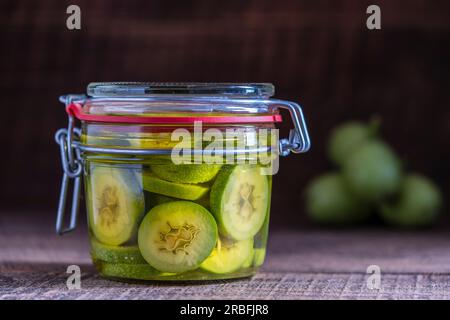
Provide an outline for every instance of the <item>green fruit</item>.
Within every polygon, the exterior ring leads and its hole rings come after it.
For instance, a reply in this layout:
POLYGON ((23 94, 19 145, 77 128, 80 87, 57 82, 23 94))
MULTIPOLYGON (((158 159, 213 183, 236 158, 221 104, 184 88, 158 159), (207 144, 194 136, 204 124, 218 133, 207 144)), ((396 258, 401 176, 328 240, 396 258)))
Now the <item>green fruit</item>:
POLYGON ((238 240, 243 240, 251 238, 259 231, 264 223, 268 209, 268 205, 270 196, 269 184, 267 176, 261 174, 260 167, 256 166, 251 166, 240 165, 236 166, 224 166, 217 176, 214 184, 211 190, 210 201, 212 211, 218 222, 219 231, 225 236, 238 240))
POLYGON ((309 186, 306 193, 306 197, 307 211, 311 219, 318 223, 327 224, 348 224, 362 221, 367 218, 370 212, 368 205, 357 199, 349 189, 342 176, 337 173, 329 173, 315 179, 309 186))
POLYGON ((196 164, 182 164, 178 165, 172 164, 162 164, 158 165, 152 165, 151 168, 155 175, 162 179, 167 180, 172 182, 183 183, 188 183, 192 184, 201 183, 207 182, 211 180, 216 176, 220 169, 222 165, 196 164))
MULTIPOLYGON (((156 205, 169 202, 183 200, 172 197, 166 196, 154 193, 151 193, 147 192, 146 195, 146 203, 148 203, 148 210, 149 210, 156 205)), ((194 201, 194 202, 199 204, 203 206, 208 209, 209 207, 209 193, 207 193, 199 199, 194 201)))
POLYGON ((162 273, 147 264, 121 264, 101 262, 96 264, 99 271, 103 276, 110 277, 123 278, 141 280, 153 280, 162 273))
POLYGON ((136 133, 130 134, 126 137, 130 146, 134 148, 141 149, 170 149, 179 143, 175 141, 171 141, 171 132, 150 132, 148 133, 136 133))
POLYGON ((253 239, 249 239, 235 242, 233 241, 223 239, 219 239, 216 246, 209 257, 201 264, 201 269, 218 274, 230 273, 235 271, 242 267, 245 262, 251 257, 253 256, 253 239))
POLYGON ((108 147, 112 146, 115 147, 119 146, 122 147, 126 147, 130 146, 130 145, 129 141, 125 138, 121 136, 117 135, 112 136, 108 136, 90 135, 82 134, 81 139, 80 139, 84 146, 85 145, 97 146, 108 147))
POLYGON ((136 178, 134 170, 117 167, 112 167, 92 165, 90 175, 87 176, 87 205, 89 220, 89 225, 95 237, 102 243, 112 245, 120 245, 131 239, 136 235, 137 227, 144 213, 144 194, 142 189, 142 185, 136 178))
MULTIPOLYGON (((262 227, 254 237, 254 247, 257 248, 266 247, 268 239, 269 224, 270 218, 271 197, 269 197, 269 199, 266 216, 265 220, 262 227)), ((273 178, 269 177, 269 192, 271 191, 272 187, 272 179, 273 178)))
POLYGON ((378 201, 397 192, 400 186, 402 175, 401 164, 391 149, 384 143, 377 141, 373 141, 359 148, 348 158, 343 167, 344 176, 351 190, 360 198, 369 201, 378 201))
POLYGON ((143 185, 145 190, 151 192, 171 197, 187 200, 197 200, 208 193, 209 189, 206 185, 185 184, 175 183, 160 179, 153 174, 146 171, 143 176, 143 185))
POLYGON ((373 138, 374 134, 374 130, 373 126, 358 122, 348 122, 333 129, 328 146, 328 153, 331 160, 336 164, 342 166, 346 161, 346 160, 357 148, 373 138))
POLYGON ((91 253, 94 260, 100 260, 111 263, 120 264, 146 264, 145 260, 142 256, 137 246, 116 246, 106 245, 99 242, 94 238, 91 238, 91 253))
POLYGON ((387 222, 393 225, 408 227, 417 227, 430 225, 434 222, 442 205, 442 197, 438 188, 428 179, 419 175, 408 175, 404 180, 398 197, 394 203, 386 203, 381 206, 381 217, 387 222))
POLYGON ((266 249, 264 248, 259 248, 254 250, 254 254, 253 265, 256 267, 260 267, 264 262, 266 254, 266 249))
POLYGON ((244 268, 249 268, 253 266, 254 257, 254 253, 255 249, 252 247, 251 253, 249 254, 247 258, 244 262, 241 267, 244 268))
POLYGON ((218 235, 216 222, 211 214, 203 207, 195 203, 186 201, 175 201, 158 205, 151 209, 142 222, 139 229, 138 238, 138 242, 141 253, 146 261, 155 268, 163 272, 171 272, 178 273, 196 269, 210 254, 216 244, 218 235))

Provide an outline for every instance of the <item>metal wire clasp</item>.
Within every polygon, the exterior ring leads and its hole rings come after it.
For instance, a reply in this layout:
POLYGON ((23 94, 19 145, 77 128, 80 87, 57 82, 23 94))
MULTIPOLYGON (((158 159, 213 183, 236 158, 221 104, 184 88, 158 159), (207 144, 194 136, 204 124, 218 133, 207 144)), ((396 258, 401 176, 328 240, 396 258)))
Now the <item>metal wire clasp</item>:
POLYGON ((294 153, 303 153, 307 152, 310 148, 311 144, 307 128, 302 109, 299 104, 294 102, 274 99, 269 100, 279 108, 287 109, 289 112, 295 128, 290 130, 288 139, 279 139, 279 151, 281 156, 285 156, 289 155, 291 151, 294 153))
MULTIPOLYGON (((72 231, 76 228, 81 184, 81 177, 83 169, 82 160, 80 151, 73 143, 74 138, 78 139, 81 135, 81 132, 79 128, 75 128, 74 123, 75 121, 73 116, 69 114, 68 119, 68 125, 67 129, 63 128, 58 130, 55 135, 55 139, 60 148, 61 161, 64 173, 63 175, 57 212, 56 229, 56 233, 60 235, 72 231), (66 206, 68 189, 72 179, 74 180, 70 220, 69 226, 66 229, 63 225, 66 206)), ((80 98, 77 96, 69 96, 61 97, 67 107, 75 98, 80 98)))

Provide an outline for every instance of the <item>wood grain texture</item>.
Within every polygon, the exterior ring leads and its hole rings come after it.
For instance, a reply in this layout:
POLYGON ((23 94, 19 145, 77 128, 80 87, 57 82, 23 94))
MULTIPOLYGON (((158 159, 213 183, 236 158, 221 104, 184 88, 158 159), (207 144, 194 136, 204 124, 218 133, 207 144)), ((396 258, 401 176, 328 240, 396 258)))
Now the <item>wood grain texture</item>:
POLYGON ((102 279, 97 275, 88 255, 88 245, 85 227, 80 227, 75 233, 62 237, 54 236, 51 221, 39 221, 39 213, 34 218, 14 219, 1 219, 6 215, 0 215, 0 299, 211 299, 450 299, 450 235, 443 231, 435 232, 402 233, 377 230, 345 231, 290 231, 272 230, 266 262, 260 273, 250 279, 193 284, 179 283, 124 283, 102 279), (80 265, 82 272, 82 288, 78 290, 68 290, 65 284, 67 279, 66 268, 72 264, 80 265), (367 278, 366 267, 372 264, 380 265, 382 274, 380 290, 369 290, 366 285, 367 278))

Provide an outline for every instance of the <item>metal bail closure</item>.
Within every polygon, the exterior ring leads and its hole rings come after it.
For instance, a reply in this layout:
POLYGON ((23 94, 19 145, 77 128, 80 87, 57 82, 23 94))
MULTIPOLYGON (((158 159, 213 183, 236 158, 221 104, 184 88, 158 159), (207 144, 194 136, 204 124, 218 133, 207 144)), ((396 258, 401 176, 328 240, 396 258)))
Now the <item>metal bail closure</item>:
POLYGON ((279 144, 279 150, 281 156, 285 156, 289 155, 291 151, 294 153, 303 153, 307 152, 310 148, 311 144, 307 128, 302 109, 299 104, 293 102, 274 99, 269 100, 279 108, 287 109, 289 112, 294 125, 294 129, 290 129, 289 138, 280 139, 279 144))
MULTIPOLYGON (((81 135, 81 131, 77 128, 74 127, 74 117, 69 114, 68 121, 68 128, 58 130, 55 135, 56 142, 60 147, 60 155, 64 174, 63 175, 57 212, 56 229, 56 233, 60 235, 75 230, 77 223, 77 218, 81 185, 81 176, 83 167, 80 150, 74 146, 73 142, 74 138, 78 139, 81 135), (70 222, 67 228, 63 227, 66 207, 67 197, 68 190, 72 179, 74 180, 72 202, 71 207, 70 222)), ((74 98, 80 98, 77 96, 68 96, 64 98, 66 106, 70 104, 74 98)))

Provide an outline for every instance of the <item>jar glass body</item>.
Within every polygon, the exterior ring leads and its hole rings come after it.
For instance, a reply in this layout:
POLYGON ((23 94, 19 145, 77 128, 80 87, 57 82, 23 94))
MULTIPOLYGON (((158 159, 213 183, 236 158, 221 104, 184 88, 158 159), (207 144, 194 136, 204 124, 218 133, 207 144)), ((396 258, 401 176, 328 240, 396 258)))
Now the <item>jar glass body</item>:
POLYGON ((253 275, 264 262, 268 233, 272 179, 269 168, 272 164, 273 155, 269 152, 255 152, 237 153, 237 146, 242 140, 247 150, 256 149, 278 144, 277 136, 273 134, 274 124, 205 124, 199 129, 196 125, 114 124, 91 122, 83 122, 81 140, 82 145, 100 148, 122 148, 140 150, 156 150, 155 154, 132 155, 112 154, 105 152, 83 152, 85 190, 92 258, 99 273, 107 278, 142 280, 213 280, 245 277, 253 275), (174 139, 173 133, 178 129, 192 137, 191 141, 182 145, 195 149, 196 145, 204 148, 212 141, 206 132, 216 131, 215 143, 220 142, 224 149, 232 145, 235 149, 213 161, 208 157, 193 157, 181 164, 174 164, 172 150, 180 144, 180 139, 174 139), (233 131, 235 136, 226 135, 233 131))
POLYGON ((56 232, 61 235, 76 229, 81 181, 84 177, 85 194, 92 259, 101 276, 123 280, 212 280, 238 278, 254 275, 265 259, 269 225, 272 177, 278 170, 278 157, 308 151, 310 142, 302 110, 298 103, 271 98, 275 88, 269 83, 152 83, 118 82, 112 83, 90 83, 86 94, 61 96, 59 100, 65 104, 68 117, 68 126, 57 131, 54 137, 60 148, 63 176, 56 220, 56 232), (287 138, 279 139, 275 123, 281 121, 280 109, 288 110, 293 126, 287 138), (69 190, 73 183, 69 224, 64 224, 69 190), (81 129, 76 127, 76 120, 81 121, 81 129))

